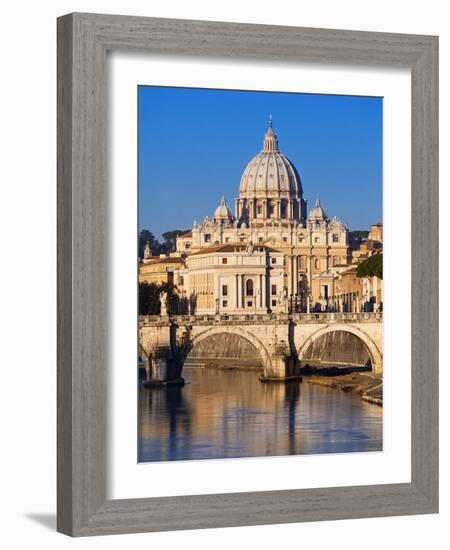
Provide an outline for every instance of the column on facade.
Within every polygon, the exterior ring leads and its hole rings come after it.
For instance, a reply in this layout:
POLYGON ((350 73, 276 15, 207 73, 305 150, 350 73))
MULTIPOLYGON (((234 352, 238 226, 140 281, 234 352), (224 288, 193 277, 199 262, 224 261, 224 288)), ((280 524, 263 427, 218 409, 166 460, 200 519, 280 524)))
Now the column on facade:
POLYGON ((244 308, 245 306, 245 284, 244 275, 242 275, 240 276, 241 280, 241 307, 244 308))
MULTIPOLYGON (((262 307, 267 307, 268 300, 267 295, 267 274, 265 273, 263 273, 262 278, 262 307)), ((269 291, 270 293, 270 288, 269 291)))
POLYGON ((366 301, 369 302, 370 302, 371 294, 371 282, 369 276, 366 280, 366 301))
POLYGON ((236 274, 235 277, 235 300, 236 308, 239 309, 239 275, 236 274))
POLYGON ((299 260, 298 255, 295 255, 294 258, 294 295, 297 294, 298 294, 298 274, 299 260))
POLYGON ((260 301, 259 305, 262 309, 263 305, 263 296, 264 292, 263 285, 263 276, 261 273, 259 276, 259 301, 260 301))
POLYGON ((287 205, 286 213, 288 218, 291 219, 293 218, 293 211, 292 213, 293 204, 291 200, 292 199, 289 199, 287 205))
POLYGON ((291 277, 290 294, 293 296, 295 293, 295 276, 294 259, 294 255, 290 256, 290 261, 291 277))
POLYGON ((291 294, 292 280, 292 275, 291 260, 291 256, 287 256, 287 260, 286 258, 287 264, 287 276, 288 274, 287 283, 287 289, 288 295, 291 294))
POLYGON ((220 312, 221 305, 222 305, 220 300, 221 296, 220 279, 218 272, 215 276, 215 295, 213 298, 215 311, 216 309, 216 304, 217 302, 219 307, 218 308, 220 312), (218 302, 215 301, 219 300, 218 301, 218 302))

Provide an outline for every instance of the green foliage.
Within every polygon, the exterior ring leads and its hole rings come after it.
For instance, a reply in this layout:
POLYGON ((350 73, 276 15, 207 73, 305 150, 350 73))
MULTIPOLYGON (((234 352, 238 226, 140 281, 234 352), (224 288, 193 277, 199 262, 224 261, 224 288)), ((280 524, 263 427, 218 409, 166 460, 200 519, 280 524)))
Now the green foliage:
POLYGON ((358 265, 357 270, 357 277, 376 276, 381 279, 383 278, 383 254, 376 254, 371 256, 358 265))
POLYGON ((358 249, 361 243, 368 238, 369 233, 368 231, 360 230, 356 230, 354 231, 350 231, 348 234, 348 241, 351 248, 355 250, 358 249))
POLYGON ((149 230, 144 229, 140 231, 138 239, 138 256, 143 259, 144 253, 144 249, 147 243, 148 242, 152 251, 152 255, 155 253, 153 252, 159 245, 158 241, 156 240, 154 236, 149 230))
POLYGON ((139 315, 159 315, 161 312, 160 295, 163 291, 167 293, 167 297, 169 312, 173 311, 173 312, 177 311, 177 306, 179 299, 177 292, 176 293, 177 288, 171 281, 157 285, 154 283, 139 283, 139 315))
POLYGON ((179 229, 168 231, 162 234, 163 239, 164 238, 165 242, 162 244, 167 247, 169 252, 175 251, 176 249, 176 240, 177 236, 181 235, 188 232, 190 230, 177 230, 179 229))
POLYGON ((144 255, 144 249, 148 241, 153 257, 162 254, 168 254, 175 251, 176 247, 176 237, 188 232, 190 230, 173 230, 166 232, 162 235, 164 240, 162 243, 158 241, 150 231, 146 229, 140 230, 138 241, 138 254, 141 259, 144 255))
POLYGON ((370 231, 364 230, 355 230, 349 232, 349 237, 359 240, 363 240, 368 238, 369 232, 370 231))
POLYGON ((158 286, 153 283, 139 283, 139 293, 138 297, 139 301, 139 315, 160 315, 160 303, 159 296, 160 292, 158 286))

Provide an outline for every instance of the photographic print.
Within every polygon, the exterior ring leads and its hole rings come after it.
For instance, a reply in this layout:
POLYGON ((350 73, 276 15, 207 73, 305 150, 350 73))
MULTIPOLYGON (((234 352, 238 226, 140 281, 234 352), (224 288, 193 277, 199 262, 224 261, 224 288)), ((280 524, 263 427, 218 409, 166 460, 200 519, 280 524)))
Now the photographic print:
POLYGON ((382 98, 275 92, 138 86, 138 98, 138 348, 138 462, 145 462, 381 451, 383 447, 383 312, 382 98))

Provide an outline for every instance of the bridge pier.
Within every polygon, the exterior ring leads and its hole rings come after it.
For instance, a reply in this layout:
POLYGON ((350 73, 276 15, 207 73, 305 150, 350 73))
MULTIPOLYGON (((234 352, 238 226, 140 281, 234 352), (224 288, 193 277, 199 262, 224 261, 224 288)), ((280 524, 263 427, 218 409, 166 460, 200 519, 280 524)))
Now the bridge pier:
POLYGON ((291 353, 288 344, 283 341, 274 344, 274 349, 270 358, 270 362, 264 366, 264 374, 259 377, 262 382, 279 382, 299 380, 300 378, 300 364, 296 355, 291 353))
POLYGON ((174 329, 167 318, 160 321, 152 327, 150 331, 140 332, 140 340, 141 356, 144 362, 147 378, 143 385, 147 386, 183 385, 184 381, 181 376, 182 364, 174 350, 173 342, 174 336, 174 329))
POLYGON ((184 385, 184 380, 181 376, 181 366, 169 347, 156 347, 149 356, 148 360, 144 362, 147 375, 147 379, 143 385, 148 387, 174 385, 184 385))

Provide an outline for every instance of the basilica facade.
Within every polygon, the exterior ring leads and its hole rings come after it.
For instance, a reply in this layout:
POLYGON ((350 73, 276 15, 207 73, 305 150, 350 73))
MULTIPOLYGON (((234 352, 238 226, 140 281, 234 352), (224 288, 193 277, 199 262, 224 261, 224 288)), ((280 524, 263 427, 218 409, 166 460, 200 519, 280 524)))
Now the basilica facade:
POLYGON ((330 291, 326 277, 323 284, 317 284, 318 276, 337 272, 352 262, 347 227, 336 217, 329 219, 318 198, 308 214, 300 177, 293 163, 280 151, 277 137, 270 121, 261 152, 251 159, 243 172, 233 212, 223 196, 212 217, 207 216, 201 223, 194 222, 192 230, 177 238, 176 255, 184 259, 184 265, 176 274, 174 282, 189 302, 191 310, 198 314, 216 313, 271 312, 292 310, 307 311, 315 304, 328 303, 330 291))

